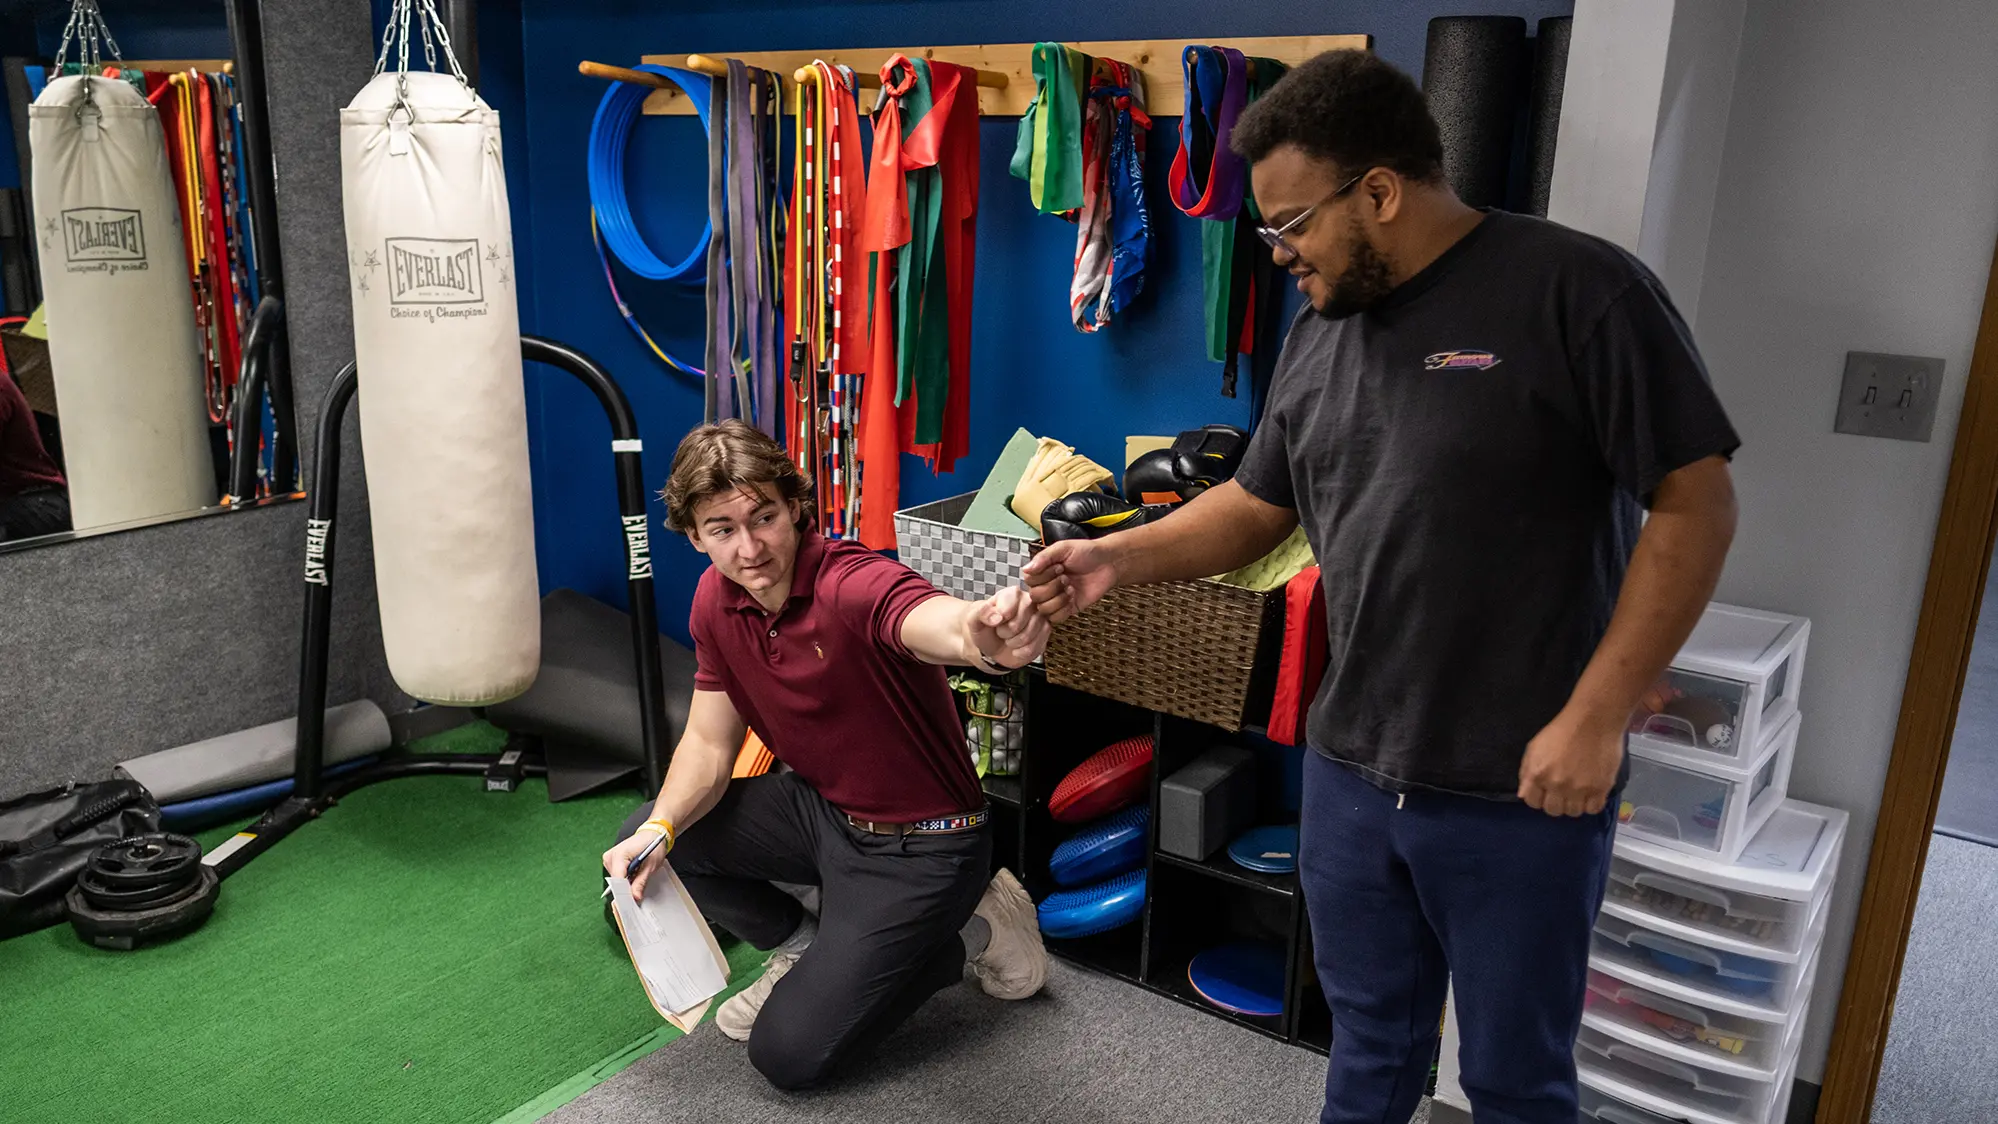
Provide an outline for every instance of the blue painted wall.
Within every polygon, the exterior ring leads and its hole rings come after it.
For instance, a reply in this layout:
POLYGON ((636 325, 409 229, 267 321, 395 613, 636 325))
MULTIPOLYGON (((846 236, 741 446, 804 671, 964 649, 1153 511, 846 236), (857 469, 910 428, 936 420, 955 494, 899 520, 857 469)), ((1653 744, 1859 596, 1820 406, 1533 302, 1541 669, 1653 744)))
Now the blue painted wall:
MULTIPOLYGON (((504 114, 526 330, 559 338, 593 354, 617 375, 635 404, 646 440, 647 479, 662 484, 677 438, 700 420, 700 390, 666 369, 630 334, 608 297, 589 233, 585 159, 590 121, 605 87, 575 73, 579 59, 630 65, 640 54, 906 44, 1151 38, 1184 41, 1223 36, 1367 33, 1381 55, 1419 78, 1428 18, 1444 14, 1517 14, 1531 21, 1572 11, 1572 0, 1472 0, 1452 4, 1359 0, 1283 1, 1228 9, 1182 0, 1081 5, 1043 0, 871 0, 805 4, 792 0, 690 0, 646 6, 629 0, 485 0, 481 44, 493 52, 502 10, 519 12, 518 61, 482 57, 482 91, 504 114)), ((1031 211, 1024 185, 1006 175, 1017 119, 984 122, 973 350, 972 454, 955 477, 931 478, 914 458, 905 458, 903 506, 974 489, 1015 427, 1058 437, 1108 466, 1119 467, 1126 433, 1170 433, 1206 422, 1247 422, 1247 400, 1219 397, 1219 366, 1203 359, 1198 230, 1166 202, 1161 186, 1174 146, 1177 107, 1158 106, 1162 119, 1152 139, 1153 209, 1158 236, 1144 302, 1099 334, 1081 336, 1066 318, 1075 228, 1031 211)), ((606 425, 593 398, 559 372, 529 370, 530 420, 535 462, 537 547, 543 588, 570 586, 621 606, 624 582, 606 425)), ((679 256, 703 222, 705 161, 701 129, 693 118, 648 118, 635 129, 629 162, 641 229, 663 256, 679 256)), ((619 280, 626 296, 655 336, 689 358, 700 353, 701 295, 661 284, 619 280)), ((661 627, 682 639, 693 583, 706 564, 685 542, 658 529, 655 536, 661 627)))
MULTIPOLYGON (((124 57, 135 59, 228 59, 234 54, 223 0, 101 0, 103 16, 124 57)), ((71 5, 55 0, 12 0, 0 4, 0 54, 52 57, 59 46, 71 5)), ((12 116, 0 113, 0 177, 0 188, 21 187, 20 171, 14 157, 12 116)))
MULTIPOLYGON (((234 57, 224 0, 99 0, 103 16, 124 57, 132 59, 226 59, 234 57)), ((71 5, 59 0, 36 0, 27 6, 32 15, 41 52, 52 58, 60 43, 71 5)))

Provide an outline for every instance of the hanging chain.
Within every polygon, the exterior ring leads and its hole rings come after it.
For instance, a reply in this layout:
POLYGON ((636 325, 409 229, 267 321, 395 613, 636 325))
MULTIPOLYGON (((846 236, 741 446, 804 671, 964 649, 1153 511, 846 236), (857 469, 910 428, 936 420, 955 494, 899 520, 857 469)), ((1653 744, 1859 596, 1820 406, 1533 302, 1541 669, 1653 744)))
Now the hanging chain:
MULTIPOLYGON (((406 93, 406 76, 409 71, 412 15, 416 21, 416 33, 422 44, 424 60, 431 71, 437 70, 439 48, 453 76, 469 90, 470 84, 456 57, 445 23, 432 0, 394 0, 394 6, 384 28, 381 48, 373 73, 377 77, 386 71, 391 52, 395 52, 399 82, 399 96, 406 93)), ((77 0, 94 6, 95 0, 77 0)))
POLYGON ((67 61, 68 52, 72 42, 77 44, 80 64, 87 72, 98 68, 104 50, 108 50, 113 59, 122 60, 122 52, 104 20, 97 0, 75 0, 55 58, 55 76, 60 77, 67 61))

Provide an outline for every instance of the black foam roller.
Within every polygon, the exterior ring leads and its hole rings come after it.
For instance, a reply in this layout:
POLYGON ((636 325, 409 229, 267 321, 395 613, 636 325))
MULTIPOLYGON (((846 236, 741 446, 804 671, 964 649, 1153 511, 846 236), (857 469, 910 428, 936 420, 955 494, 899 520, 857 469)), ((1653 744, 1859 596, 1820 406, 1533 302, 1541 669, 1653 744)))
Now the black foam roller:
POLYGON ((1422 86, 1441 133, 1446 176, 1461 200, 1473 206, 1504 206, 1515 128, 1526 86, 1528 63, 1524 18, 1504 16, 1435 17, 1429 24, 1422 86))
POLYGON ((1573 22, 1572 17, 1548 17, 1539 21, 1536 41, 1533 83, 1529 104, 1528 177, 1528 211, 1544 218, 1548 213, 1565 77, 1573 22))

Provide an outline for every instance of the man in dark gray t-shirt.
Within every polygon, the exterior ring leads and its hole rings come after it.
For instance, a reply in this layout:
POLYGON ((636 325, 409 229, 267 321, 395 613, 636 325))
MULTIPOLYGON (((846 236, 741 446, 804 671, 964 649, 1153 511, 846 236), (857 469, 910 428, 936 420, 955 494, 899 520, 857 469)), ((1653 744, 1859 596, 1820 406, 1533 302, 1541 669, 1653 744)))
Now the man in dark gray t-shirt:
POLYGON ((1264 555, 1302 522, 1323 572, 1329 660, 1309 717, 1299 870, 1334 1028, 1323 1122, 1405 1122, 1424 1088, 1447 981, 1453 985, 1463 1040, 1462 1081, 1480 1124, 1573 1124, 1577 1111, 1575 1049, 1592 927, 1607 873, 1625 726, 1642 690, 1659 676, 1710 598, 1735 527, 1727 460, 1739 444, 1683 323, 1653 273, 1619 247, 1548 221, 1466 207, 1443 179, 1439 134, 1414 83, 1367 52, 1331 52, 1296 69, 1240 117, 1231 145, 1249 161, 1265 239, 1310 302, 1290 327, 1263 418, 1236 477, 1156 523, 1096 540, 1054 543, 1026 571, 1037 604, 1056 621, 1090 606, 1112 587, 1224 572, 1264 555))

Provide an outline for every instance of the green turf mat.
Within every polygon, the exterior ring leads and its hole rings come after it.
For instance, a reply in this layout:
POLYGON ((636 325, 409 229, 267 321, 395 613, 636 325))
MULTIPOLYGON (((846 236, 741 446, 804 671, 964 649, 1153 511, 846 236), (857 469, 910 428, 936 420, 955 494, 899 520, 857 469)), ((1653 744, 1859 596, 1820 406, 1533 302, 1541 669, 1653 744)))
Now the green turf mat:
MULTIPOLYGON (((602 919, 597 858, 636 798, 625 792, 550 805, 538 780, 511 794, 485 794, 477 778, 425 777, 363 788, 228 880, 210 922, 185 938, 127 953, 93 950, 63 926, 0 944, 0 1121, 325 1122, 488 1122, 509 1114, 533 1120, 675 1036, 649 1006, 617 937, 602 919)), ((740 945, 728 949, 737 987, 753 978, 761 955, 740 945)), ((426 751, 488 749, 472 729, 426 751)))

